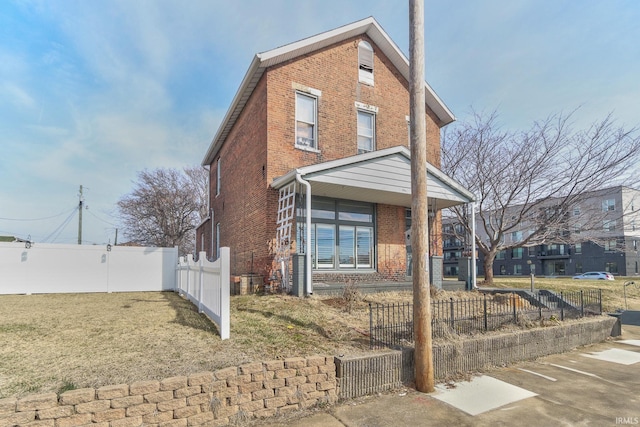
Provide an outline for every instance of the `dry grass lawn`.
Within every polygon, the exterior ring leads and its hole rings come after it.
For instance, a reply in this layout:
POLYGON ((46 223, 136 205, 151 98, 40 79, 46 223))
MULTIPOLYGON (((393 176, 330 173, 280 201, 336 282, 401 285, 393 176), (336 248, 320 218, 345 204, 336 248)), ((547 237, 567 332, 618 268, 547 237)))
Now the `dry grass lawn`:
MULTIPOLYGON (((231 340, 220 340, 216 327, 189 302, 172 292, 153 293, 0 295, 0 398, 52 391, 61 392, 68 389, 126 383, 213 370, 245 363, 295 356, 353 354, 369 351, 368 326, 368 302, 411 302, 411 293, 401 292, 367 295, 353 303, 350 311, 342 297, 314 297, 304 299, 280 295, 231 297, 231 340)), ((559 290, 570 290, 602 287, 606 311, 624 307, 622 280, 610 282, 565 281, 558 279, 536 279, 536 286, 559 290)), ((640 309, 640 288, 632 286, 626 289, 629 309, 640 309)), ((529 279, 496 280, 496 286, 529 288, 529 279)), ((469 293, 441 293, 435 298, 468 297, 469 293)))
POLYGON ((222 341, 214 324, 186 300, 171 292, 148 293, 0 295, 0 398, 27 394, 132 382, 214 370, 253 361, 318 354, 351 354, 368 350, 368 338, 359 332, 369 327, 364 307, 350 314, 334 303, 327 304, 316 298, 302 299, 280 295, 232 297, 231 318, 231 339, 222 341), (350 326, 360 324, 358 317, 366 318, 362 328, 350 326))

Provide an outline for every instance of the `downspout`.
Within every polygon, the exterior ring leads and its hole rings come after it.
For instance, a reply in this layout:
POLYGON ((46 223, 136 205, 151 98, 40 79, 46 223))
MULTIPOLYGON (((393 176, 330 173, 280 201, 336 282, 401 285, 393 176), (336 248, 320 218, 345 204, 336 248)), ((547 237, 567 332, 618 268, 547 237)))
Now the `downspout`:
MULTIPOLYGON (((211 260, 215 260, 213 253, 213 241, 216 224, 216 222, 213 213, 213 208, 211 208, 211 213, 209 214, 209 218, 211 218, 211 260)), ((218 255, 217 253, 216 256, 218 255)))
MULTIPOLYGON (((215 224, 214 217, 214 212, 211 201, 211 169, 210 164, 202 167, 208 171, 207 178, 207 203, 209 218, 211 222, 210 250, 209 255, 210 253, 209 259, 213 260, 213 254, 214 222, 215 224)), ((204 232, 203 234, 203 240, 204 238, 204 232)))
POLYGON ((305 186, 306 193, 305 198, 305 211, 306 213, 305 218, 306 224, 305 253, 305 264, 306 268, 305 277, 305 286, 307 295, 313 295, 312 284, 312 275, 311 252, 311 186, 309 182, 302 179, 301 174, 297 172, 296 175, 296 181, 305 186))
POLYGON ((472 236, 472 243, 471 247, 472 251, 471 263, 472 263, 471 269, 472 279, 471 281, 472 289, 477 289, 477 277, 476 254, 476 232, 475 209, 475 202, 471 202, 471 218, 472 226, 471 224, 472 236))

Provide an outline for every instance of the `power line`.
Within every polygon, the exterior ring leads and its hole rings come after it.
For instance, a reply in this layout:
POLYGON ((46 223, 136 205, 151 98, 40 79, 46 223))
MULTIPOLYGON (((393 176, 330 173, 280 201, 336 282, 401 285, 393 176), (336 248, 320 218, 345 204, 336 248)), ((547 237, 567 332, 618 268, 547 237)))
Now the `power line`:
POLYGON ((86 211, 97 219, 105 223, 114 227, 118 227, 117 225, 107 221, 99 217, 90 210, 88 210, 86 211))
MULTIPOLYGON (((46 220, 58 217, 70 212, 69 209, 58 214, 52 216, 40 218, 27 219, 17 218, 8 218, 0 217, 0 220, 13 221, 37 221, 46 220)), ((78 209, 75 207, 71 209, 73 210, 78 209)))
POLYGON ((51 240, 54 240, 61 234, 65 227, 66 227, 73 217, 75 213, 78 208, 77 207, 73 209, 73 210, 68 217, 64 220, 62 224, 57 227, 53 232, 44 239, 43 238, 43 242, 47 242, 55 233, 55 237, 51 240))

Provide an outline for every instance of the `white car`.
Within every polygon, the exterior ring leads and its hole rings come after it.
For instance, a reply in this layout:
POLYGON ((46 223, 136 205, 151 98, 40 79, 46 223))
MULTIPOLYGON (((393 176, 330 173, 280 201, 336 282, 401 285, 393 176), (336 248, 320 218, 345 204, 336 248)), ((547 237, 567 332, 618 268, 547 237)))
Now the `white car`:
POLYGON ((615 280, 613 275, 607 272, 587 272, 585 273, 574 276, 573 275, 573 279, 579 279, 602 280, 615 280))

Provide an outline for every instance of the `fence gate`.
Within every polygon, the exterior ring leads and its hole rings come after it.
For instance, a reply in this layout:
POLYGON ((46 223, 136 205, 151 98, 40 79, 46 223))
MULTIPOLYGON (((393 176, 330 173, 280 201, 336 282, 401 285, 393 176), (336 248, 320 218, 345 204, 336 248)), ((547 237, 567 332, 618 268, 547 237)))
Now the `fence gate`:
POLYGON ((296 182, 292 183, 284 187, 279 190, 278 211, 276 226, 275 256, 276 272, 279 272, 279 279, 282 290, 288 292, 291 288, 289 268, 289 264, 291 249, 291 235, 293 219, 295 214, 295 198, 296 182))

